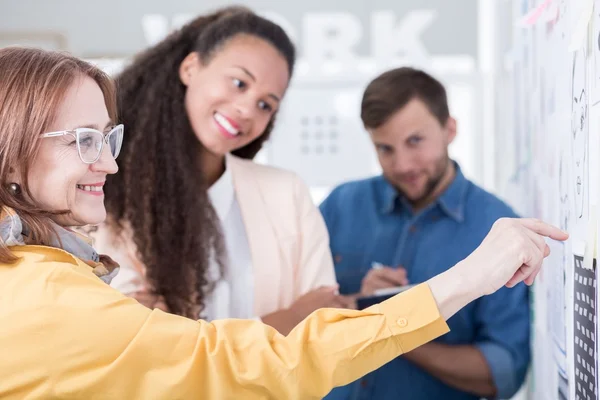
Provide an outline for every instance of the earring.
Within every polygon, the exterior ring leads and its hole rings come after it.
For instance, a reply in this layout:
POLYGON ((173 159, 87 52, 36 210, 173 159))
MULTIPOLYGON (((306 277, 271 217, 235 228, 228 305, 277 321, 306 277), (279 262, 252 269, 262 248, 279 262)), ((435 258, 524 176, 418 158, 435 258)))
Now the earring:
POLYGON ((21 188, 19 184, 15 183, 10 183, 9 188, 10 186, 10 189, 13 193, 15 195, 19 195, 21 192, 21 188))

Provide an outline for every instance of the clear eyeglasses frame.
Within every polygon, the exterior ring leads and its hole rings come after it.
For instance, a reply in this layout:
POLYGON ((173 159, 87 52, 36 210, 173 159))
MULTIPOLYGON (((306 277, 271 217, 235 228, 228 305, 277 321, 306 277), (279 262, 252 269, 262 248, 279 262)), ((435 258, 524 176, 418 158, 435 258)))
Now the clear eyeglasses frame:
POLYGON ((42 138, 58 137, 68 135, 74 137, 77 146, 77 150, 81 161, 87 164, 92 164, 98 161, 102 153, 105 144, 108 145, 112 156, 116 159, 120 152, 123 140, 124 126, 122 123, 113 127, 109 132, 105 133, 95 129, 85 127, 68 130, 52 132, 41 134, 42 138))

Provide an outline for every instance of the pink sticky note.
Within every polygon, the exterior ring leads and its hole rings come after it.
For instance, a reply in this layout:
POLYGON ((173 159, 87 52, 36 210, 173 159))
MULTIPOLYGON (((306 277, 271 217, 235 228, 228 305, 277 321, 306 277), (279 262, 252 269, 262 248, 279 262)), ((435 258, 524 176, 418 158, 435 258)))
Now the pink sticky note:
POLYGON ((530 26, 535 25, 539 21, 541 16, 543 15, 545 10, 549 7, 553 0, 546 0, 536 7, 531 10, 521 18, 519 24, 525 26, 530 26))

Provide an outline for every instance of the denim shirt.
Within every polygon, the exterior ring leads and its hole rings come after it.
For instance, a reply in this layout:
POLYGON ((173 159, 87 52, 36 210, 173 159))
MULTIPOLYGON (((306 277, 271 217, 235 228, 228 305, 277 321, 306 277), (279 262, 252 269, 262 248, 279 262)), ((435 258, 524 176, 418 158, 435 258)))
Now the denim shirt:
MULTIPOLYGON (((381 176, 344 184, 333 190, 320 207, 330 235, 330 244, 341 294, 352 294, 360 291, 361 282, 371 267, 372 262, 405 267, 410 284, 423 282, 448 269, 466 257, 478 247, 496 220, 502 217, 516 217, 515 213, 503 202, 466 179, 455 163, 457 173, 452 183, 436 201, 415 214, 409 203, 381 176)), ((481 298, 467 305, 448 321, 451 331, 440 338, 438 342, 451 345, 475 345, 482 353, 490 368, 499 398, 510 398, 522 386, 530 359, 530 321, 527 286, 520 284, 512 289, 504 288, 492 295, 481 298)), ((326 398, 333 399, 478 400, 477 396, 452 388, 405 359, 400 357, 346 387, 334 389, 326 398)))

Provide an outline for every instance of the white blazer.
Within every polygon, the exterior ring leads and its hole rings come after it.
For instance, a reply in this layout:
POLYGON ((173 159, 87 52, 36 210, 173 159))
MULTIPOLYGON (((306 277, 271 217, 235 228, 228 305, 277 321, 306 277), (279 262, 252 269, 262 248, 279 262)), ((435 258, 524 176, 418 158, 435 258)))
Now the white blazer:
MULTIPOLYGON (((300 178, 292 172, 269 166, 262 165, 230 155, 227 159, 227 166, 231 170, 236 197, 240 207, 251 252, 254 280, 254 314, 260 316, 288 307, 302 295, 321 286, 337 284, 329 244, 329 236, 321 214, 311 199, 308 188, 300 178)), ((105 224, 93 235, 96 249, 101 253, 109 255, 121 264, 121 270, 115 281, 114 287, 127 294, 142 288, 144 268, 138 258, 131 238, 116 238, 105 224)))

